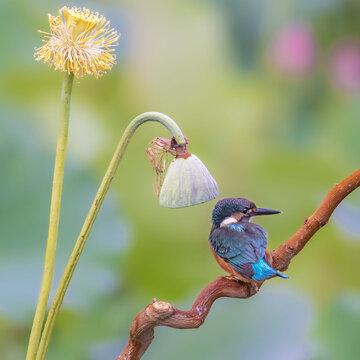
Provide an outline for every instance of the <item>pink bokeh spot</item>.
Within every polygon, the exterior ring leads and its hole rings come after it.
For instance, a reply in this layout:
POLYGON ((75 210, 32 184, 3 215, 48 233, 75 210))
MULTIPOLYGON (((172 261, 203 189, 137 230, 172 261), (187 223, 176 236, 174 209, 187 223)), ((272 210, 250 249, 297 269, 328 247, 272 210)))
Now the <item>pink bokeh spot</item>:
POLYGON ((306 75, 312 68, 315 60, 316 52, 316 43, 313 32, 309 26, 305 24, 291 24, 280 31, 273 41, 270 51, 273 64, 278 71, 287 76, 297 77, 306 75))
POLYGON ((356 92, 360 90, 360 42, 354 39, 342 39, 333 48, 331 55, 330 69, 332 78, 336 86, 341 90, 348 92, 356 92))

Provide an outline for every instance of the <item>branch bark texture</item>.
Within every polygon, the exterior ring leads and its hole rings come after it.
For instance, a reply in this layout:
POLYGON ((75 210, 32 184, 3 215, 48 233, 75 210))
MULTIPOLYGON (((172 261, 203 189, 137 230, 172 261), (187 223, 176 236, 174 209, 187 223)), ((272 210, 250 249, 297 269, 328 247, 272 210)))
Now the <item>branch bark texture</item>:
MULTIPOLYGON (((198 296, 190 310, 184 311, 174 308, 171 304, 154 299, 152 304, 150 304, 141 312, 134 319, 131 326, 129 340, 127 345, 123 352, 115 360, 136 360, 140 359, 151 343, 154 337, 154 328, 158 326, 166 326, 174 328, 183 329, 196 328, 203 324, 214 301, 220 297, 243 298, 248 298, 256 294, 259 290, 263 282, 251 283, 245 283, 224 277, 220 277, 206 286, 198 296)), ((338 184, 335 184, 325 197, 321 204, 311 216, 305 220, 303 224, 295 234, 271 253, 272 266, 277 270, 282 271, 287 269, 292 259, 300 252, 315 233, 322 227, 326 225, 333 212, 343 199, 354 190, 360 186, 360 169, 351 175, 338 184)))

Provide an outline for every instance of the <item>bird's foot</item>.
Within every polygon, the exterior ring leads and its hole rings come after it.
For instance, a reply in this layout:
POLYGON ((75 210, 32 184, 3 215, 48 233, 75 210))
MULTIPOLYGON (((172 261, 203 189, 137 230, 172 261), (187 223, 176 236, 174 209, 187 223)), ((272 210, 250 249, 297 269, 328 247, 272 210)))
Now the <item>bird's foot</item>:
POLYGON ((225 276, 226 279, 238 282, 239 283, 240 283, 243 281, 238 278, 232 275, 228 275, 230 276, 225 276))

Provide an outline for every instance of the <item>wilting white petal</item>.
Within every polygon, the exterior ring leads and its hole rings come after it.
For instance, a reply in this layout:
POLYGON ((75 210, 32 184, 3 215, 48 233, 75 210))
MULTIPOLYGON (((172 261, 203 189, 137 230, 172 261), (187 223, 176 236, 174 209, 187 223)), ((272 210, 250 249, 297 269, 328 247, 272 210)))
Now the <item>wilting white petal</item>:
POLYGON ((213 178, 205 166, 197 156, 192 154, 187 158, 175 158, 170 164, 163 184, 160 193, 159 201, 161 206, 172 208, 177 208, 191 206, 211 200, 219 196, 219 192, 216 181, 213 178))

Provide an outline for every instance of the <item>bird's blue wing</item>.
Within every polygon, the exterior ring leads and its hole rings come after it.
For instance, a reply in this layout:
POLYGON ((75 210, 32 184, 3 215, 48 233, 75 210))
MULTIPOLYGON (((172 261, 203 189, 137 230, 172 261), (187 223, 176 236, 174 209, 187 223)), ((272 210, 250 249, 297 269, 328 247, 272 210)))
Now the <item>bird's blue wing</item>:
POLYGON ((259 257, 264 257, 265 255, 265 250, 267 247, 267 232, 260 225, 253 223, 249 223, 244 226, 245 234, 250 240, 252 245, 254 246, 258 253, 259 257))
POLYGON ((254 275, 254 271, 251 265, 257 263, 259 259, 264 257, 267 244, 266 231, 257 224, 249 223, 247 224, 233 224, 215 229, 211 232, 209 240, 217 255, 229 263, 237 272, 250 278, 254 275))

